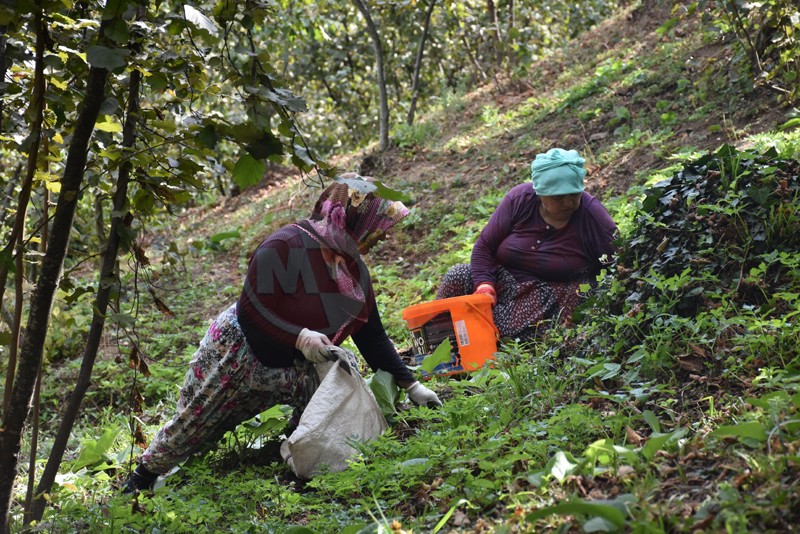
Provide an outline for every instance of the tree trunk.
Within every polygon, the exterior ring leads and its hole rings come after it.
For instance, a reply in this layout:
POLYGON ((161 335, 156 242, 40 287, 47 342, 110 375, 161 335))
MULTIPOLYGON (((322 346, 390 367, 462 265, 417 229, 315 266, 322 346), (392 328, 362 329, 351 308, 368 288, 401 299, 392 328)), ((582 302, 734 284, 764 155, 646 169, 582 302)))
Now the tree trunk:
MULTIPOLYGON (((3 425, 0 429, 0 463, 3 467, 0 477, 0 533, 10 529, 10 510, 14 483, 17 472, 23 427, 29 414, 34 387, 40 368, 54 295, 60 278, 69 242, 70 234, 84 176, 89 144, 101 105, 105 98, 105 87, 109 72, 105 69, 92 67, 89 72, 84 101, 76 122, 66 162, 51 233, 42 263, 42 269, 31 298, 27 325, 23 340, 9 408, 4 415, 3 425)), ((101 24, 101 33, 107 24, 101 24)))
MULTIPOLYGON (((30 137, 31 141, 28 151, 28 156, 25 179, 21 187, 14 225, 9 236, 9 242, 0 254, 0 301, 2 301, 7 280, 12 253, 16 249, 17 258, 21 259, 23 252, 22 240, 27 216, 27 210, 37 166, 45 104, 44 96, 45 92, 44 64, 45 42, 45 31, 42 11, 39 8, 34 17, 34 25, 36 29, 36 49, 33 91, 31 105, 33 119, 31 125, 30 137)), ((17 356, 17 347, 11 352, 6 370, 5 391, 3 402, 3 411, 4 417, 8 412, 11 399, 17 356)), ((19 302, 17 307, 22 306, 19 302)))
POLYGON ((487 12, 491 22, 495 51, 495 65, 492 71, 496 84, 497 82, 497 73, 501 71, 503 62, 504 50, 503 42, 498 17, 497 7, 493 0, 486 0, 487 12))
POLYGON ((498 47, 501 40, 501 37, 498 20, 497 8, 493 0, 486 0, 487 13, 488 13, 494 35, 495 40, 498 45, 498 47))
POLYGON ((103 201, 105 194, 97 191, 94 198, 94 206, 95 216, 94 214, 95 229, 99 244, 100 250, 105 244, 105 225, 103 201))
MULTIPOLYGON (((84 352, 80 373, 59 426, 48 460, 36 491, 32 517, 36 521, 41 520, 47 502, 40 496, 50 491, 61 463, 74 423, 78 416, 83 398, 91 382, 91 376, 105 324, 105 317, 112 292, 116 284, 114 271, 120 244, 118 229, 123 220, 132 166, 129 159, 121 165, 113 201, 112 218, 100 272, 100 281, 93 308, 93 316, 84 352)), ((139 114, 139 95, 141 76, 140 70, 132 70, 130 78, 130 82, 127 114, 123 131, 123 147, 129 148, 134 145, 139 114)))
MULTIPOLYGON (((24 523, 28 524, 31 520, 33 509, 34 490, 36 473, 36 462, 38 454, 38 443, 40 424, 41 393, 43 372, 41 365, 35 385, 33 400, 33 410, 31 416, 31 437, 27 488, 24 509, 24 523)), ((43 187, 42 204, 41 210, 43 223, 41 230, 40 251, 44 256, 49 235, 49 225, 48 227, 50 197, 48 188, 43 187)), ((49 141, 46 136, 43 140, 43 148, 45 155, 49 150, 49 141)), ((35 263, 31 273, 31 279, 38 277, 38 270, 35 263)), ((50 172, 49 162, 45 161, 43 170, 48 173, 50 172)))
POLYGON ((380 134, 379 149, 382 153, 389 147, 388 101, 384 69, 384 62, 383 51, 380 36, 376 26, 371 16, 369 9, 363 0, 353 0, 356 6, 362 14, 366 21, 368 32, 372 38, 376 61, 377 80, 380 100, 380 134))
MULTIPOLYGON (((7 43, 6 26, 0 26, 0 80, 5 80, 8 67, 7 52, 7 43)), ((4 101, 0 98, 0 125, 3 125, 4 107, 4 101)), ((0 96, 6 92, 4 91, 0 91, 0 96)))
POLYGON ((465 34, 461 34, 461 38, 468 57, 473 64, 483 80, 488 79, 488 76, 478 60, 473 53, 471 49, 468 41, 465 34))
POLYGON ((15 271, 14 282, 15 296, 13 316, 11 328, 11 343, 9 347, 8 374, 6 378, 6 394, 4 399, 3 414, 7 413, 10 405, 11 399, 10 391, 13 386, 13 372, 15 368, 19 353, 24 299, 24 277, 23 248, 24 233, 20 233, 17 240, 17 254, 15 260, 15 271))
POLYGON ((4 196, 0 202, 0 227, 5 226, 7 214, 10 210, 10 207, 14 198, 14 191, 18 182, 19 176, 21 174, 22 164, 19 164, 14 170, 8 184, 8 189, 5 193, 4 196))
POLYGON ((415 112, 419 91, 419 80, 425 43, 429 32, 429 28, 432 14, 437 0, 431 0, 427 10, 423 27, 423 31, 421 35, 416 57, 412 86, 412 95, 406 122, 409 127, 413 124, 415 112))
POLYGON ((32 425, 29 461, 28 482, 24 507, 24 523, 30 523, 34 493, 33 490, 35 478, 39 431, 40 405, 40 396, 42 376, 42 368, 40 367, 35 385, 33 399, 33 408, 31 416, 32 425))

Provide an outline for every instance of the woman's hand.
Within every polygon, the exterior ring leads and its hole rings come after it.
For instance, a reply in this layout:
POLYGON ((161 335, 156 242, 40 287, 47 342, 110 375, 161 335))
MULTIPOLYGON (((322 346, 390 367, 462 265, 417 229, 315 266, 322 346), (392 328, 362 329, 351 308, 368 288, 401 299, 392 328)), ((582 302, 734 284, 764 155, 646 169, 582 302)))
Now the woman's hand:
POLYGON ((484 294, 489 295, 492 299, 492 306, 494 307, 497 303, 497 297, 495 289, 493 285, 489 283, 480 283, 474 292, 474 294, 484 294))
POLYGON ((442 406, 442 403, 436 394, 436 393, 424 386, 420 382, 416 381, 409 385, 405 390, 411 400, 417 405, 430 406, 442 406))
POLYGON ((322 333, 303 328, 298 337, 295 347, 302 352, 306 359, 315 363, 324 363, 327 359, 326 357, 329 353, 329 348, 332 344, 328 337, 322 333))

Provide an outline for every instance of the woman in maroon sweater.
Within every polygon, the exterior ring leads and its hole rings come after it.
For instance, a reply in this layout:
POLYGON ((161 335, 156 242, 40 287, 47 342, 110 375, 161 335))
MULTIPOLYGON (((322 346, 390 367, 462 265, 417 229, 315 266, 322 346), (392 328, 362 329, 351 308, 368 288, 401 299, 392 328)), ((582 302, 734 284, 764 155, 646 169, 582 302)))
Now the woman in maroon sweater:
POLYGON ((511 189, 501 202, 474 245, 470 264, 455 265, 445 276, 436 297, 445 298, 474 293, 483 293, 492 296, 494 304, 493 315, 496 326, 503 336, 522 339, 534 338, 538 326, 544 321, 555 319, 568 320, 580 300, 579 285, 594 282, 602 267, 610 262, 615 250, 613 243, 617 233, 617 227, 600 201, 584 191, 584 160, 573 150, 552 149, 545 154, 538 154, 532 165, 532 183, 521 184, 511 189))
POLYGON ((154 481, 203 446, 215 443, 226 431, 278 403, 295 407, 291 425, 295 424, 319 384, 314 365, 335 357, 346 358, 354 369, 359 367, 354 355, 338 346, 350 336, 372 369, 390 372, 415 404, 442 405, 436 394, 418 382, 400 359, 381 322, 369 274, 361 256, 385 236, 387 231, 409 213, 404 204, 378 198, 373 192, 375 185, 355 174, 345 174, 323 192, 309 218, 284 227, 267 237, 252 255, 239 300, 214 319, 191 362, 180 395, 176 414, 154 437, 125 486, 126 492, 153 487, 154 481))

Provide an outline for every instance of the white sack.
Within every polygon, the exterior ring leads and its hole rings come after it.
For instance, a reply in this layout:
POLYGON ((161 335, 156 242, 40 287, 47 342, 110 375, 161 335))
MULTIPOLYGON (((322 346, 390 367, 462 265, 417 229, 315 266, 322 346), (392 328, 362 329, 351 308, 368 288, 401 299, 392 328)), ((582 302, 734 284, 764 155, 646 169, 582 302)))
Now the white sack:
POLYGON ((380 408, 368 386, 357 370, 351 369, 349 374, 340 363, 326 362, 315 366, 319 375, 324 377, 302 415, 297 428, 281 446, 281 455, 298 477, 309 479, 317 472, 325 468, 331 471, 341 471, 347 467, 347 460, 358 452, 347 443, 352 439, 359 442, 364 442, 378 437, 388 426, 380 408))

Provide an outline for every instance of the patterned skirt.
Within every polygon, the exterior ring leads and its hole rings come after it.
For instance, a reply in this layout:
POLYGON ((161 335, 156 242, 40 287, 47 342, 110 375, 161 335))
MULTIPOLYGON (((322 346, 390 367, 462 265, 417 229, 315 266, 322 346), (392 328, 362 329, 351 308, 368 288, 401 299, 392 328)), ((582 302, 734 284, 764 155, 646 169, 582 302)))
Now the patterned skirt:
MULTIPOLYGON (((493 319, 502 337, 524 340, 534 339, 545 329, 554 323, 563 322, 569 324, 573 312, 582 299, 579 291, 580 285, 587 281, 551 282, 538 280, 525 282, 519 282, 505 269, 499 266, 495 288, 497 295, 497 303, 493 310, 493 319)), ((473 282, 469 264, 458 264, 451 268, 444 277, 437 293, 437 299, 473 294, 473 282)))
POLYGON ((256 359, 246 341, 237 319, 237 311, 235 303, 217 316, 211 324, 192 360, 181 389, 176 413, 155 436, 142 456, 141 463, 150 471, 163 474, 195 452, 215 443, 228 431, 274 405, 285 404, 294 407, 293 420, 295 424, 319 384, 313 363, 299 360, 294 367, 272 368, 265 366, 256 359))

